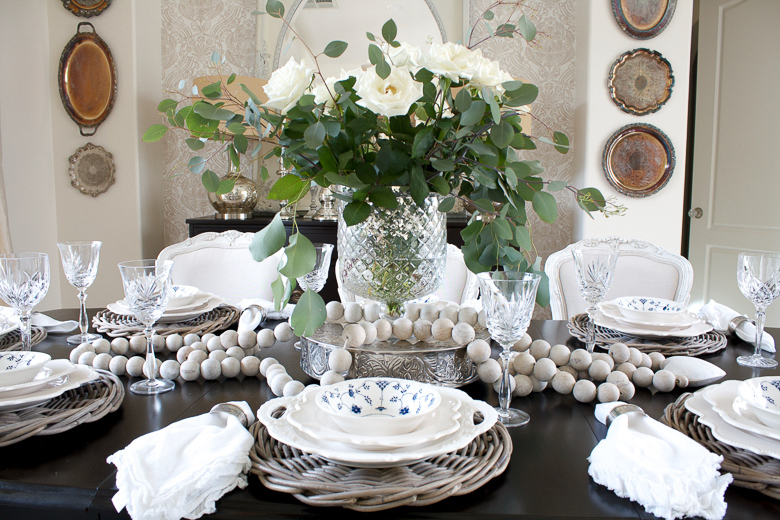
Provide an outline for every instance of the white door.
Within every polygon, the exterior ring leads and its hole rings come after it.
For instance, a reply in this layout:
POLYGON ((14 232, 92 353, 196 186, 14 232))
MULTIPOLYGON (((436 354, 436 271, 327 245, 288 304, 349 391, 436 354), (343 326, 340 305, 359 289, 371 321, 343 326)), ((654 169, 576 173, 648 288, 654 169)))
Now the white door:
MULTIPOLYGON (((780 252, 780 159, 780 36, 780 0, 705 0, 700 2, 697 86, 691 212, 701 210, 699 218, 691 217, 689 256, 695 272, 691 303, 707 302, 710 298, 752 316, 755 308, 740 293, 736 281, 737 255, 741 252, 780 252)), ((767 312, 767 326, 780 327, 780 302, 776 302, 767 312)))

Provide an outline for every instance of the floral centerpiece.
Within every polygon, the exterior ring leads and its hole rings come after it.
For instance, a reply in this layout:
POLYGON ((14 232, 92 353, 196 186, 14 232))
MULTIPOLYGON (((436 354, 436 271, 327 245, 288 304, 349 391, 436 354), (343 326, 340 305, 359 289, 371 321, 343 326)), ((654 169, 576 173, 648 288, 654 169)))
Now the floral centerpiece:
MULTIPOLYGON (((567 136, 542 125, 546 135, 530 136, 523 132, 522 119, 539 92, 534 85, 515 80, 479 51, 455 43, 429 44, 419 49, 396 40, 397 26, 391 19, 381 28, 381 36, 368 32, 368 64, 326 79, 319 70, 319 59, 340 57, 348 43, 333 40, 321 53, 311 52, 312 61, 291 59, 273 74, 264 89, 268 101, 261 103, 257 96, 242 85, 250 97, 237 114, 224 105, 237 103, 220 81, 201 89, 204 98, 181 108, 176 100, 166 99, 157 108, 167 116, 167 125, 153 125, 144 136, 145 141, 159 140, 169 128, 185 129, 190 135, 186 142, 194 150, 202 149, 205 139, 221 142, 236 167, 241 154, 257 158, 263 141, 275 145, 262 159, 280 158, 294 174, 281 177, 270 190, 269 198, 296 204, 314 184, 331 189, 342 202, 341 218, 347 226, 357 225, 376 213, 396 209, 404 196, 421 208, 433 196, 441 213, 451 210, 458 199, 473 209, 473 216, 462 234, 464 259, 474 273, 498 268, 541 273, 540 260, 535 255, 526 213, 531 208, 543 222, 555 222, 558 208, 551 192, 569 190, 584 211, 610 213, 616 208, 594 188, 578 189, 560 181, 545 181, 539 161, 523 159, 517 151, 534 149, 542 142, 565 154, 570 148, 567 136), (255 132, 261 142, 250 145, 249 132, 255 132)), ((259 262, 284 247, 286 254, 278 269, 282 276, 273 285, 277 307, 287 302, 295 286, 295 279, 313 270, 315 246, 294 227, 289 242, 278 214, 266 228, 257 233, 250 250, 259 262)), ((297 335, 309 335, 326 320, 323 298, 308 289, 300 298, 290 321, 297 335)), ((523 13, 514 8, 493 33, 498 37, 521 36, 530 42, 537 30, 523 13)), ((211 191, 229 190, 229 180, 221 180, 206 167, 206 158, 192 157, 189 169, 202 175, 204 185, 211 191)), ((284 20, 284 6, 277 0, 267 1, 266 14, 284 20)), ((539 290, 537 301, 546 306, 549 296, 545 282, 539 290)), ((494 20, 494 13, 486 10, 481 19, 494 20)))

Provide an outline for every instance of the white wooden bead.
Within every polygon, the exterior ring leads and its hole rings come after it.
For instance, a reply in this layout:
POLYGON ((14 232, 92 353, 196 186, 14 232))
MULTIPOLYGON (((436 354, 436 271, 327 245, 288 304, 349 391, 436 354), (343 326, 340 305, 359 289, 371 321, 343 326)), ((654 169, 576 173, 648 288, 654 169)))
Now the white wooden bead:
POLYGON ((457 323, 458 319, 458 311, 460 310, 455 307, 451 306, 447 306, 440 311, 439 315, 439 319, 449 319, 453 324, 457 323))
POLYGON ((592 355, 584 349, 575 349, 570 356, 569 364, 574 368, 579 371, 586 371, 590 366, 592 362, 592 355))
MULTIPOLYGON (((510 354, 508 366, 508 373, 513 376, 517 373, 513 365, 515 359, 519 353, 510 351, 510 354)), ((503 369, 503 364, 502 367, 503 369)))
POLYGON ((363 320, 366 321, 373 322, 380 318, 380 305, 375 302, 368 302, 363 309, 363 320))
POLYGON ((209 339, 208 343, 206 343, 208 351, 211 352, 219 350, 226 350, 220 338, 221 337, 214 337, 209 339))
POLYGON ((186 381, 193 381, 197 380, 200 376, 200 364, 193 360, 187 360, 180 364, 180 377, 186 381))
POLYGON ((244 330, 238 334, 238 346, 246 350, 249 349, 253 349, 257 344, 257 334, 252 330, 244 330))
POLYGON ((189 355, 193 350, 191 346, 184 346, 176 352, 176 359, 180 364, 187 360, 189 355))
POLYGON ((208 355, 209 350, 206 344, 207 343, 201 342, 203 341, 199 341, 191 344, 190 347, 194 350, 200 350, 207 353, 208 355))
POLYGON ((589 368, 588 371, 589 376, 596 382, 602 382, 606 380, 611 371, 607 362, 601 359, 594 359, 589 368))
POLYGON ((331 322, 336 321, 342 318, 344 314, 344 307, 340 301, 331 301, 326 304, 326 317, 327 321, 331 322))
POLYGON ((104 338, 100 338, 93 341, 92 345, 95 350, 96 354, 109 353, 111 348, 110 342, 104 338))
POLYGON ((629 383, 630 381, 628 377, 624 372, 616 370, 612 372, 607 376, 606 381, 614 384, 618 386, 621 384, 629 383))
POLYGON ((238 340, 238 332, 234 330, 226 330, 220 334, 219 339, 222 344, 223 348, 227 350, 228 348, 239 345, 238 340))
POLYGON ((537 339, 532 342, 529 348, 531 355, 537 360, 548 357, 551 347, 550 343, 545 340, 541 339, 537 339))
POLYGON ((215 360, 211 359, 207 359, 202 362, 200 366, 201 376, 206 380, 214 380, 220 377, 221 373, 221 364, 215 360))
POLYGON ((635 391, 635 386, 630 382, 626 382, 624 383, 620 383, 616 385, 618 387, 620 394, 620 400, 627 401, 634 397, 635 391))
POLYGON ((486 320, 484 310, 480 310, 478 314, 478 323, 481 327, 486 328, 486 320))
POLYGON ((377 336, 377 332, 376 328, 372 322, 368 321, 362 321, 357 324, 364 328, 366 335, 366 337, 363 344, 371 344, 376 340, 377 336))
POLYGON ((611 383, 605 383, 598 385, 598 393, 597 393, 599 402, 604 403, 617 401, 620 396, 620 392, 617 386, 611 383))
POLYGON ((282 392, 283 396, 287 397, 291 397, 299 394, 305 389, 304 385, 300 381, 293 380, 286 383, 283 388, 282 392))
POLYGON ((570 365, 565 365, 558 368, 559 371, 563 371, 568 373, 571 374, 575 381, 579 379, 579 374, 577 370, 575 369, 570 365))
POLYGON ((140 356, 133 356, 127 360, 126 365, 126 373, 131 377, 140 377, 143 373, 144 358, 140 356))
POLYGON ((457 321, 460 323, 466 323, 474 327, 478 324, 478 314, 476 310, 471 307, 465 306, 460 309, 458 313, 458 317, 457 321))
POLYGON ((330 350, 328 357, 328 365, 330 369, 340 373, 345 373, 350 369, 353 360, 351 354, 348 350, 341 348, 330 350))
POLYGON ((130 350, 137 354, 141 354, 145 353, 147 345, 147 339, 143 336, 134 336, 129 339, 130 350))
POLYGON ((177 361, 169 359, 163 362, 160 367, 160 375, 162 378, 172 380, 178 378, 180 374, 180 365, 177 361))
POLYGON ((637 387, 644 388, 651 386, 653 382, 654 375, 651 369, 646 367, 640 367, 635 370, 632 376, 632 381, 637 387))
POLYGON ((220 362, 222 375, 227 378, 233 378, 237 376, 241 373, 241 362, 236 358, 228 356, 220 362))
POLYGON ((240 360, 241 373, 246 376, 251 377, 255 376, 259 373, 260 359, 254 356, 247 356, 240 360))
POLYGON ((392 327, 391 323, 387 320, 383 319, 379 319, 374 322, 374 324, 377 330, 377 340, 381 341, 385 341, 391 337, 392 333, 392 327))
POLYGON ((176 352, 184 346, 184 341, 181 335, 177 333, 175 333, 166 337, 166 346, 168 350, 172 352, 176 352))
POLYGON ((451 332, 452 340, 456 342, 459 345, 467 345, 475 339, 475 332, 474 327, 467 323, 463 322, 462 323, 458 323, 453 327, 451 332))
POLYGON ((527 376, 531 379, 533 386, 533 390, 531 390, 535 393, 538 393, 544 391, 548 384, 548 382, 539 380, 533 375, 529 375, 531 376, 527 376))
POLYGON ((208 333, 203 335, 200 341, 204 343, 204 344, 208 344, 208 343, 212 338, 217 337, 216 334, 210 333, 208 333))
POLYGON ((184 345, 188 346, 195 342, 200 341, 202 341, 201 340, 200 336, 194 333, 189 333, 184 336, 184 345))
POLYGON ((467 355, 474 363, 479 364, 484 362, 491 357, 491 347, 484 339, 476 339, 467 346, 467 355))
POLYGON ((426 341, 430 340, 433 336, 431 331, 432 323, 426 320, 418 320, 413 323, 413 334, 418 340, 422 341, 426 341))
POLYGON ((393 336, 400 340, 407 340, 412 337, 413 331, 413 325, 411 321, 407 318, 402 317, 395 320, 392 324, 392 328, 393 336))
POLYGON ((283 395, 283 389, 286 384, 294 380, 286 373, 278 373, 272 377, 269 381, 269 385, 274 395, 281 396, 283 395))
POLYGON ((630 353, 628 361, 629 362, 637 367, 640 367, 642 359, 641 357, 641 353, 638 349, 634 347, 629 348, 630 353))
POLYGON ((502 369, 499 363, 494 359, 491 358, 478 365, 477 372, 480 379, 485 382, 491 384, 500 378, 502 373, 502 369))
POLYGON ((556 363, 551 358, 542 358, 536 360, 533 371, 533 375, 540 381, 548 382, 553 378, 557 371, 556 363))
POLYGON ((428 321, 432 323, 438 319, 440 312, 436 305, 430 304, 426 304, 421 307, 419 313, 419 319, 428 321))
POLYGON ((257 332, 257 344, 262 348, 269 348, 274 346, 276 339, 274 333, 272 329, 262 329, 257 332))
POLYGON ((320 386, 325 386, 333 384, 344 381, 343 375, 333 370, 326 371, 321 377, 320 382, 320 386))
POLYGON ((265 373, 266 378, 269 382, 276 374, 281 373, 286 373, 286 368, 282 365, 277 363, 268 367, 265 373))
POLYGON ((572 393, 577 401, 584 403, 588 403, 594 400, 597 394, 597 387, 592 381, 585 379, 581 379, 575 383, 572 393))
POLYGON ((526 333, 524 333, 520 340, 514 343, 512 350, 519 352, 527 351, 532 343, 532 339, 530 335, 526 333))
POLYGON ((245 358, 245 353, 243 349, 238 346, 229 347, 226 351, 227 356, 236 358, 240 361, 244 356, 245 358))
POLYGON ((551 385, 556 392, 566 395, 571 393, 576 383, 575 377, 571 374, 565 371, 558 371, 551 380, 551 385))
POLYGON ((360 321, 363 317, 363 313, 362 308, 360 304, 356 302, 348 302, 344 304, 344 312, 343 316, 344 320, 350 323, 356 323, 360 321))
POLYGON ((652 369, 652 360, 649 356, 649 355, 645 353, 641 353, 642 358, 640 365, 640 366, 650 368, 652 369))
POLYGON ((630 352, 629 348, 626 344, 619 342, 612 344, 609 348, 608 352, 613 359, 615 364, 618 365, 622 363, 627 362, 630 356, 630 352))
POLYGON ((404 316, 413 322, 417 321, 419 319, 420 315, 421 304, 417 303, 409 303, 405 305, 405 311, 404 316))
POLYGON ((662 392, 669 392, 673 390, 675 386, 676 382, 676 378, 674 374, 670 371, 664 370, 660 370, 655 373, 652 379, 652 385, 658 390, 662 392))
POLYGON ((627 362, 625 362, 618 365, 614 370, 620 371, 626 374, 630 381, 633 377, 633 375, 637 368, 632 364, 627 362))
POLYGON ((451 339, 452 335, 452 331, 454 327, 454 323, 450 319, 446 318, 440 318, 432 323, 431 330, 433 337, 437 340, 441 341, 445 341, 451 339))
POLYGON ((208 354, 201 350, 194 350, 187 355, 187 359, 195 362, 199 364, 208 359, 208 354))
POLYGON ((93 361, 97 355, 95 352, 85 351, 79 356, 78 360, 78 364, 92 366, 93 361))
POLYGON ((533 390, 533 383, 530 377, 522 374, 514 375, 515 385, 514 395, 521 397, 529 395, 533 390))
POLYGON ((92 362, 92 366, 97 369, 104 370, 108 370, 111 359, 111 355, 105 352, 101 353, 95 355, 92 362))
POLYGON ((228 357, 227 353, 225 351, 221 350, 217 350, 210 353, 209 352, 208 358, 211 359, 215 360, 220 363, 222 363, 222 361, 228 357))
POLYGON ((665 361, 665 357, 662 353, 658 352, 654 352, 647 354, 650 358, 652 363, 651 368, 654 371, 658 371, 661 366, 661 364, 665 361))
POLYGON ((683 375, 676 375, 676 386, 680 388, 686 388, 689 384, 689 380, 687 376, 683 375))
POLYGON ((342 337, 341 335, 342 342, 345 342, 347 347, 354 348, 360 347, 366 339, 366 334, 365 329, 356 323, 350 323, 345 326, 342 332, 342 337))
POLYGON ((609 354, 601 352, 592 353, 592 359, 593 361, 597 360, 601 360, 605 362, 608 366, 610 371, 614 370, 615 363, 613 359, 609 354))
POLYGON ((274 334, 277 340, 281 342, 286 342, 292 340, 295 336, 292 328, 288 322, 282 322, 277 325, 274 329, 274 334))
POLYGON ((126 356, 122 355, 115 355, 111 360, 109 364, 109 370, 113 373, 118 376, 123 376, 127 373, 126 370, 126 365, 128 360, 126 356))
POLYGON ((160 353, 164 351, 166 343, 165 338, 166 337, 155 334, 152 339, 154 353, 160 353))
MULTIPOLYGON (((509 377, 510 395, 515 392, 517 382, 516 381, 513 377, 509 377)), ((500 392, 501 379, 499 376, 499 379, 493 383, 493 387, 495 392, 500 392)))
POLYGON ((264 376, 266 375, 266 372, 269 367, 275 364, 278 364, 278 362, 275 358, 271 357, 267 357, 269 358, 264 358, 261 362, 259 366, 260 373, 264 376))
POLYGON ((517 355, 514 359, 512 364, 514 369, 517 374, 525 375, 529 375, 533 374, 536 361, 532 355, 527 350, 522 352, 517 353, 517 355))
MULTIPOLYGON (((160 377, 160 368, 162 363, 160 359, 155 357, 154 362, 154 372, 155 370, 154 377, 156 378, 160 377)), ((145 377, 150 378, 150 374, 148 372, 147 365, 145 361, 142 367, 142 372, 145 377)))
POLYGON ((76 347, 72 349, 69 355, 69 359, 72 363, 77 364, 80 356, 89 349, 94 349, 88 344, 81 344, 76 347))
POLYGON ((116 337, 111 342, 111 349, 115 354, 124 356, 128 353, 129 349, 129 342, 126 338, 122 337, 116 337))
POLYGON ((551 349, 549 354, 549 358, 553 360, 558 367, 568 364, 570 358, 571 352, 568 346, 561 344, 555 344, 551 349))

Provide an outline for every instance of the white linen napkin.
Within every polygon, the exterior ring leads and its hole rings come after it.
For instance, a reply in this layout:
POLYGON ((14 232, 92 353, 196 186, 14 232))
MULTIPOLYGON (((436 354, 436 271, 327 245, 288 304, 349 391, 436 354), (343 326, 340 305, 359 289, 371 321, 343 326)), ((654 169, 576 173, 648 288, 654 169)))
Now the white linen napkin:
POLYGON ((31 324, 42 327, 49 333, 67 333, 76 330, 79 326, 78 321, 73 320, 59 321, 41 313, 33 313, 31 317, 31 324))
MULTIPOLYGON (((733 319, 741 314, 726 306, 711 300, 699 309, 698 313, 698 317, 708 322, 717 330, 721 332, 729 332, 729 324, 733 319)), ((750 319, 742 322, 736 327, 735 332, 738 337, 744 341, 755 345, 755 333, 756 329, 754 324, 750 319)), ((774 338, 769 334, 765 332, 762 337, 761 345, 761 349, 771 353, 776 351, 774 338)))
MULTIPOLYGON (((607 437, 594 448, 589 458, 590 464, 588 472, 594 481, 611 489, 618 495, 638 502, 648 512, 665 519, 674 519, 686 516, 700 516, 706 519, 721 519, 725 514, 727 505, 723 497, 726 489, 733 479, 731 474, 720 475, 718 471, 723 458, 709 451, 683 434, 641 413, 625 413, 616 417, 609 426, 607 437)), ((596 418, 606 424, 606 417, 612 409, 625 403, 615 402, 596 405, 596 418)))
POLYGON ((274 302, 258 298, 257 298, 255 299, 243 299, 238 304, 238 310, 242 313, 253 306, 258 306, 264 309, 266 314, 266 318, 272 320, 287 320, 291 315, 295 308, 295 304, 288 304, 280 311, 274 311, 274 302))
POLYGON ((194 519, 216 511, 215 501, 236 487, 244 488, 248 485, 246 473, 252 465, 248 453, 253 443, 253 437, 239 419, 241 415, 235 407, 244 412, 246 424, 254 422, 254 416, 247 402, 230 402, 232 406, 218 405, 209 413, 179 421, 157 431, 139 437, 125 448, 108 457, 107 462, 117 466, 117 491, 112 500, 118 513, 125 507, 133 520, 177 520, 181 518, 194 519))

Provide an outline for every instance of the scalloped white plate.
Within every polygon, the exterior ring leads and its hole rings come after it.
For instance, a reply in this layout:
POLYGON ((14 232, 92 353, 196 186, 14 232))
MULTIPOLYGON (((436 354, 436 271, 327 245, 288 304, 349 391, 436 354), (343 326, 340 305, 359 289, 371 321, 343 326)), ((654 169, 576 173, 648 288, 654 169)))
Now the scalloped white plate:
POLYGON ((662 321, 650 322, 638 320, 622 315, 619 308, 611 302, 602 302, 597 305, 598 309, 607 317, 624 324, 631 326, 653 330, 678 330, 690 327, 699 322, 704 322, 692 313, 687 312, 675 315, 676 319, 671 319, 668 321, 662 321))
POLYGON ((714 328, 709 324, 702 321, 698 321, 689 327, 676 330, 653 330, 643 327, 621 323, 604 315, 601 311, 596 311, 594 318, 595 324, 604 327, 635 336, 652 338, 655 337, 691 337, 700 335, 711 331, 714 328))
MULTIPOLYGON (((761 423, 749 407, 747 402, 738 395, 739 381, 726 381, 718 385, 711 386, 703 394, 704 399, 709 403, 725 422, 741 430, 780 441, 780 430, 774 429, 761 423)), ((780 444, 777 449, 780 451, 780 444)))
POLYGON ((47 362, 44 366, 44 368, 32 381, 15 385, 0 387, 0 398, 4 399, 14 397, 25 395, 37 390, 45 385, 56 386, 63 383, 67 380, 65 377, 76 369, 76 365, 65 359, 58 359, 47 362))
MULTIPOLYGON (((199 302, 197 306, 189 306, 185 310, 167 309, 161 318, 156 323, 176 323, 186 321, 192 319, 212 310, 220 305, 224 303, 224 299, 209 293, 202 293, 209 295, 205 301, 197 300, 199 302)), ((107 305, 108 310, 117 314, 129 316, 134 316, 124 300, 118 301, 107 305)))
POLYGON ((5 412, 17 411, 35 406, 60 395, 68 390, 76 388, 87 382, 97 379, 99 375, 95 369, 84 365, 77 365, 74 371, 66 376, 67 380, 65 383, 54 385, 48 385, 38 389, 34 392, 22 396, 7 398, 0 398, 0 413, 5 412))
POLYGON ((0 306, 0 337, 18 328, 20 323, 20 318, 17 311, 10 307, 0 306))

